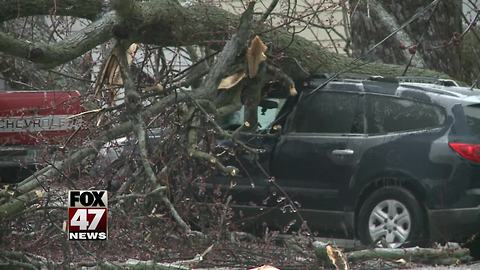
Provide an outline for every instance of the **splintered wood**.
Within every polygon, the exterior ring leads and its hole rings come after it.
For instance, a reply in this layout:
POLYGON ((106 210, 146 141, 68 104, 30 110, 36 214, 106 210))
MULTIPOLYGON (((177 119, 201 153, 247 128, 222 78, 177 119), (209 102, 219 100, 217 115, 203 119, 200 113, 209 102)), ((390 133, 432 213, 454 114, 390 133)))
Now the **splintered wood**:
POLYGON ((346 257, 342 251, 336 248, 335 248, 331 245, 327 245, 326 247, 326 251, 328 256, 332 263, 336 268, 338 270, 350 270, 346 257))
POLYGON ((259 69, 259 65, 264 61, 267 59, 265 53, 268 47, 266 46, 258 36, 255 36, 251 42, 249 47, 247 50, 247 58, 248 70, 249 78, 254 78, 257 74, 259 69))

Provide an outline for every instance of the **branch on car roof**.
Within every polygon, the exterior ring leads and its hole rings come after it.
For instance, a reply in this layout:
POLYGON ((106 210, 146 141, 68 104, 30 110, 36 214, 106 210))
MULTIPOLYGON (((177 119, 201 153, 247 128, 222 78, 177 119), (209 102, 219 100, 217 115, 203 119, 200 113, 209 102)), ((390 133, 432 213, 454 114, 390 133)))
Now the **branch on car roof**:
MULTIPOLYGON (((245 44, 249 37, 252 26, 253 10, 255 2, 251 1, 240 19, 240 25, 237 32, 227 44, 217 58, 214 64, 207 75, 205 80, 195 92, 205 92, 205 98, 217 96, 217 91, 221 81, 227 74, 228 69, 235 64, 236 58, 246 48, 245 44)), ((193 113, 189 130, 188 131, 188 149, 189 155, 193 157, 207 160, 228 175, 234 176, 238 173, 238 169, 231 166, 224 166, 217 158, 210 154, 202 151, 198 149, 198 129, 200 125, 200 118, 194 113, 193 113)), ((223 136, 227 135, 225 131, 212 119, 202 105, 191 95, 183 91, 181 91, 187 95, 200 112, 204 114, 208 122, 214 125, 218 132, 223 136)))
MULTIPOLYGON (((171 0, 161 1, 137 1, 130 3, 134 7, 127 12, 107 11, 107 7, 95 0, 82 1, 66 0, 56 6, 56 1, 38 0, 40 1, 26 0, 19 4, 21 8, 17 8, 11 3, 5 3, 6 9, 1 9, 0 14, 9 13, 6 17, 0 16, 5 20, 26 16, 53 14, 65 16, 84 17, 91 19, 98 19, 77 33, 67 36, 64 40, 53 43, 45 43, 33 41, 17 40, 4 33, 0 33, 0 51, 8 54, 27 59, 48 67, 55 66, 68 62, 100 44, 104 43, 113 37, 126 38, 133 42, 170 46, 207 45, 218 49, 228 37, 232 28, 238 25, 238 17, 221 8, 203 3, 195 3, 186 8, 182 6, 176 1, 171 0), (93 8, 89 11, 84 7, 80 7, 84 2, 93 8)), ((351 58, 330 52, 319 45, 299 36, 293 36, 284 29, 269 29, 267 25, 258 25, 255 30, 270 47, 269 53, 277 56, 283 54, 295 60, 310 73, 331 73, 351 67, 351 58)), ((372 63, 352 68, 351 72, 366 74, 373 74, 387 76, 396 76, 404 70, 401 66, 378 63, 372 63)), ((411 74, 421 76, 448 77, 441 73, 425 69, 410 69, 411 74)), ((292 69, 287 74, 294 79, 298 70, 292 69)), ((1 3, 12 1, 0 0, 1 3)))

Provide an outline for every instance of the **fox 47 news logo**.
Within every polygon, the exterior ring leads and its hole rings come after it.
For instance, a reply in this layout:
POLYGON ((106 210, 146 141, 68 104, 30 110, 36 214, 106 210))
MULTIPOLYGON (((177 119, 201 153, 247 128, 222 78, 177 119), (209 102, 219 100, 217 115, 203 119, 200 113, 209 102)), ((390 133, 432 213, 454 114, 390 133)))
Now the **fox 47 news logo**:
POLYGON ((70 190, 68 200, 69 204, 68 213, 68 240, 106 240, 108 233, 107 228, 108 212, 107 191, 103 190, 70 190))

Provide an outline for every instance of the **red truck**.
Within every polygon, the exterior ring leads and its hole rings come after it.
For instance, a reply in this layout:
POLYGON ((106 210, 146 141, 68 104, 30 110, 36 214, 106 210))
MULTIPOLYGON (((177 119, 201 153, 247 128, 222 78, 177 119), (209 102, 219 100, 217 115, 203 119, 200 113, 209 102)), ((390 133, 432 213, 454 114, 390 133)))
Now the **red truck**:
POLYGON ((82 112, 80 93, 75 91, 0 91, 0 182, 6 182, 15 181, 22 173, 24 177, 27 168, 33 169, 36 165, 44 164, 44 161, 40 153, 44 153, 46 149, 50 149, 62 144, 74 131, 80 127, 80 121, 76 118, 72 118, 71 116, 82 112))

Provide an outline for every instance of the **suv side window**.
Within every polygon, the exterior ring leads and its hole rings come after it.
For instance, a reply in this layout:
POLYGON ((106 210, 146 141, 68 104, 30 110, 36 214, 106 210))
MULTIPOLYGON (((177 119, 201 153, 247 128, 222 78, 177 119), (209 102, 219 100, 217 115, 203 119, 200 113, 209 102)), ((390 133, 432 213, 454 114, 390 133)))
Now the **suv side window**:
POLYGON ((367 94, 366 99, 367 132, 370 134, 381 134, 395 132, 418 130, 442 126, 446 118, 444 110, 436 105, 395 97, 367 94))
POLYGON ((364 133, 364 123, 361 108, 361 99, 359 93, 337 92, 324 92, 316 92, 313 96, 304 97, 297 105, 295 115, 292 124, 291 130, 295 132, 308 133, 364 133))
POLYGON ((466 116, 467 122, 473 134, 478 135, 480 134, 480 105, 478 104, 473 104, 475 105, 471 105, 464 107, 464 111, 466 116))

